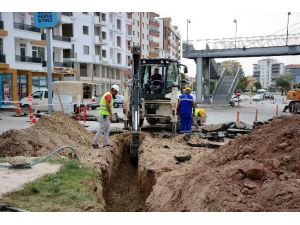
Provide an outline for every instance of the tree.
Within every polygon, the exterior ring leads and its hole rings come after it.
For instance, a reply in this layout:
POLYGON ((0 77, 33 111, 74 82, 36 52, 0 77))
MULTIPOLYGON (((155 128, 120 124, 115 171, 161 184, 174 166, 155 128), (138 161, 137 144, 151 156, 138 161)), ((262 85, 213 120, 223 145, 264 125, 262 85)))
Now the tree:
POLYGON ((260 82, 261 81, 256 81, 256 83, 255 81, 253 85, 256 89, 257 90, 262 88, 262 86, 260 82))
POLYGON ((248 81, 246 77, 241 77, 239 80, 238 84, 237 85, 236 89, 242 90, 244 92, 247 87, 248 83, 248 81))
POLYGON ((291 82, 293 78, 291 75, 283 74, 284 75, 279 75, 276 80, 276 85, 281 91, 283 96, 284 92, 286 95, 287 91, 291 88, 291 82))

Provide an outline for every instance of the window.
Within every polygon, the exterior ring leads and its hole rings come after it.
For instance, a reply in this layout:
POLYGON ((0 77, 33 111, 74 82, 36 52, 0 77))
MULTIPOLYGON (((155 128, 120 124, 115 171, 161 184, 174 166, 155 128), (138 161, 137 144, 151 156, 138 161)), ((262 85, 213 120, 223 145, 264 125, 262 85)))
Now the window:
POLYGON ((138 22, 137 20, 138 28, 140 25, 139 20, 138 22))
POLYGON ((138 39, 140 37, 139 32, 137 32, 138 39))
POLYGON ((120 47, 121 47, 121 37, 119 36, 117 36, 117 46, 120 47))
POLYGON ((89 55, 89 46, 85 46, 84 44, 83 49, 85 55, 89 55))
POLYGON ((144 44, 142 44, 142 48, 144 51, 144 44))
POLYGON ((123 63, 121 61, 121 53, 117 53, 117 63, 119 64, 123 63))
POLYGON ((101 13, 101 21, 105 22, 106 20, 106 14, 105 13, 101 13))
POLYGON ((88 35, 89 31, 88 33, 88 26, 83 26, 83 34, 84 34, 88 35))
POLYGON ((149 40, 149 35, 147 35, 147 40, 149 40))
POLYGON ((100 35, 100 27, 94 27, 94 31, 95 35, 100 35))
POLYGON ((106 40, 106 32, 102 32, 102 39, 106 40))
POLYGON ((102 57, 106 58, 106 50, 102 50, 102 57))
POLYGON ((135 31, 131 31, 133 32, 133 37, 135 35, 135 31))
POLYGON ((121 20, 117 19, 117 29, 121 30, 121 20))
POLYGON ((32 46, 32 56, 33 58, 37 58, 38 52, 37 46, 32 46))
POLYGON ((144 23, 142 23, 142 27, 144 28, 144 23))
POLYGON ((88 12, 82 12, 82 14, 87 15, 88 15, 88 12))
POLYGON ((3 53, 3 41, 1 37, 0 39, 0 55, 4 54, 3 53))
POLYGON ((144 40, 144 34, 143 32, 142 37, 144 40))

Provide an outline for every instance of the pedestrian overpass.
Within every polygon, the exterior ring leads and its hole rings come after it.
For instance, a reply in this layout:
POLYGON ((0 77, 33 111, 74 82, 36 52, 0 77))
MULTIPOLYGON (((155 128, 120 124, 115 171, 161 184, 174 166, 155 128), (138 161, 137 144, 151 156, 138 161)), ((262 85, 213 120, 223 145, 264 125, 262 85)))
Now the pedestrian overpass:
POLYGON ((229 77, 225 75, 224 71, 220 73, 218 70, 217 65, 214 59, 217 58, 228 58, 251 57, 273 56, 296 55, 300 55, 300 33, 296 34, 282 35, 259 36, 247 37, 213 39, 191 40, 183 42, 183 57, 189 59, 194 59, 196 66, 196 83, 197 87, 196 94, 196 100, 197 104, 202 103, 202 93, 204 88, 204 103, 210 103, 210 95, 209 91, 210 79, 219 79, 213 94, 213 102, 219 104, 227 104, 229 101, 235 89, 239 79, 243 75, 240 69, 237 71, 234 77, 229 77))

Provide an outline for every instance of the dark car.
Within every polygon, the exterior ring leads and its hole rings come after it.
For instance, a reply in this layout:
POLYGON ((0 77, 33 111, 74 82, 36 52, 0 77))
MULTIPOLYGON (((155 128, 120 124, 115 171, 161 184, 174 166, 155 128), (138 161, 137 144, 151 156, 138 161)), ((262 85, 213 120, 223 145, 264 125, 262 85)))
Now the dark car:
POLYGON ((266 100, 266 99, 273 100, 274 100, 274 95, 273 94, 269 92, 265 92, 263 95, 263 99, 266 100))

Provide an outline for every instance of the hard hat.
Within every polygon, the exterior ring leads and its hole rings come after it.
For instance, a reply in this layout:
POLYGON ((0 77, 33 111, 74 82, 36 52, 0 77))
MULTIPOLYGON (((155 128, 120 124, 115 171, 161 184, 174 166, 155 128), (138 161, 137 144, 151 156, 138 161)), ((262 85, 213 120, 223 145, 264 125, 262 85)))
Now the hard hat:
POLYGON ((111 86, 111 89, 113 89, 117 91, 118 93, 119 91, 119 86, 115 84, 111 86))
POLYGON ((191 93, 191 88, 190 87, 186 87, 185 90, 186 91, 190 91, 191 93))

